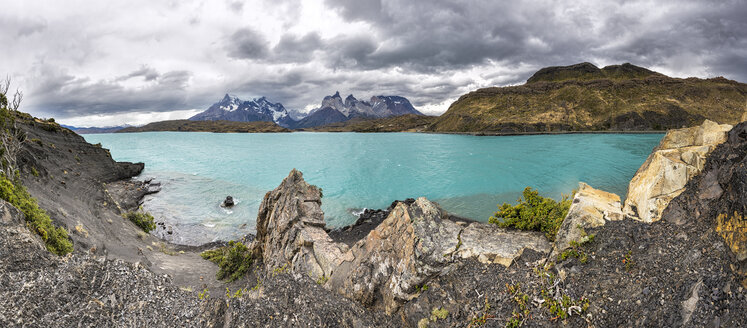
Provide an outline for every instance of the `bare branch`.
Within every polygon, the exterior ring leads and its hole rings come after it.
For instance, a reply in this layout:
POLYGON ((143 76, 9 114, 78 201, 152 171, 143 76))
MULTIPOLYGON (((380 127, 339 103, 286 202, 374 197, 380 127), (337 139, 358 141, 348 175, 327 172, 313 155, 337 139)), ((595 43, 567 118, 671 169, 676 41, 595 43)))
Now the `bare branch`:
POLYGON ((9 109, 13 111, 18 111, 18 107, 19 108, 23 97, 23 93, 17 90, 13 97, 12 104, 11 104, 9 109))
POLYGON ((11 79, 9 75, 7 76, 6 76, 5 80, 1 81, 0 82, 0 94, 7 95, 7 90, 8 92, 11 83, 11 79))

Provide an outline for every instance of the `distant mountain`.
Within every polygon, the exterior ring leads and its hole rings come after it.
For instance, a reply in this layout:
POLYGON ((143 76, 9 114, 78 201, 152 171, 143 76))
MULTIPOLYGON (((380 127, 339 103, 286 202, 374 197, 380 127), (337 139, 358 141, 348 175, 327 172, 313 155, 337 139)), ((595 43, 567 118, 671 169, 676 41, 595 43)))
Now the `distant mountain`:
POLYGON ((370 119, 390 117, 411 114, 423 116, 423 114, 416 110, 406 98, 398 96, 372 96, 369 101, 362 101, 357 99, 352 95, 348 95, 344 101, 337 91, 333 96, 327 96, 323 99, 320 107, 309 112, 307 116, 295 123, 292 127, 297 129, 302 128, 310 128, 333 123, 342 122, 355 118, 366 118, 370 119))
POLYGON ((199 121, 214 121, 218 120, 243 122, 260 121, 273 122, 284 127, 290 127, 295 121, 290 116, 287 110, 279 103, 273 103, 262 97, 247 101, 243 101, 237 97, 232 95, 226 94, 222 100, 210 106, 207 110, 192 117, 188 120, 199 121))
POLYGON ((71 130, 79 134, 92 134, 109 133, 113 133, 124 128, 133 127, 130 125, 113 126, 107 127, 78 127, 66 125, 60 125, 71 130))
POLYGON ((166 131, 189 132, 204 132, 237 133, 256 133, 279 132, 289 132, 291 131, 272 122, 262 121, 241 122, 235 121, 213 120, 196 121, 194 120, 169 120, 150 123, 140 127, 130 127, 115 131, 118 133, 141 132, 166 131))
POLYGON ((721 123, 735 124, 739 122, 746 108, 747 98, 747 84, 725 79, 721 77, 705 79, 693 78, 673 78, 629 63, 607 66, 601 69, 590 63, 582 63, 574 65, 542 68, 530 77, 524 85, 480 89, 462 96, 427 129, 436 132, 492 132, 501 133, 567 131, 641 131, 660 130, 698 125, 707 119, 721 123))

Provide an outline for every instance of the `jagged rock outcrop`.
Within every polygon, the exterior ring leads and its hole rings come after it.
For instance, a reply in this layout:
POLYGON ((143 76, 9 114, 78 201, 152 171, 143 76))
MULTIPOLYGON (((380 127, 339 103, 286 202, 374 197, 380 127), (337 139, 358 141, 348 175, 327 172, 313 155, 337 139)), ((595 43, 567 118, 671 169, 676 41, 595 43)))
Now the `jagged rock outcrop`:
POLYGON ((604 225, 609 221, 616 221, 624 219, 620 197, 618 195, 592 188, 587 183, 579 182, 579 188, 574 197, 568 212, 556 236, 551 257, 556 256, 565 249, 569 247, 571 241, 579 241, 584 237, 585 229, 596 228, 604 225))
POLYGON ((259 208, 257 219, 257 233, 253 246, 253 255, 263 259, 266 267, 270 270, 277 268, 286 268, 297 274, 308 274, 314 278, 331 276, 333 269, 342 262, 343 254, 347 249, 346 245, 333 242, 324 229, 325 225, 321 204, 322 193, 320 189, 305 182, 301 172, 293 169, 277 188, 266 194, 259 208))
POLYGON ((733 127, 726 124, 718 124, 707 119, 702 125, 690 128, 670 130, 636 173, 630 182, 623 212, 633 218, 648 222, 653 222, 659 220, 662 212, 673 198, 680 194, 688 181, 702 171, 707 155, 719 144, 726 140, 726 134, 733 127))
POLYGON ((436 204, 424 198, 419 198, 413 202, 399 202, 378 226, 350 247, 344 243, 333 241, 324 229, 323 213, 321 209, 321 193, 318 188, 305 182, 300 171, 292 170, 277 189, 267 193, 260 208, 257 221, 257 235, 252 247, 255 256, 263 259, 267 271, 284 267, 298 277, 307 275, 332 290, 369 307, 393 313, 403 304, 420 294, 418 288, 434 276, 447 273, 459 266, 461 260, 474 258, 483 263, 497 263, 507 266, 527 249, 546 254, 551 246, 540 233, 507 231, 494 225, 453 219, 436 204))

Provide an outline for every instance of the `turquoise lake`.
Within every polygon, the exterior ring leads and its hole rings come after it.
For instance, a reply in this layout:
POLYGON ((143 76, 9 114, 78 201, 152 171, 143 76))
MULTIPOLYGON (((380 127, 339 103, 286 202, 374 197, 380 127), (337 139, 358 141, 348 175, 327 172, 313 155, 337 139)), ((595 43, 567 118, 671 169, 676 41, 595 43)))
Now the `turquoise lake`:
POLYGON ((144 208, 161 221, 173 227, 174 234, 164 236, 173 242, 193 245, 218 240, 234 239, 254 232, 257 209, 265 193, 277 187, 293 167, 302 170, 305 180, 324 189, 323 208, 328 226, 337 227, 353 223, 361 208, 386 208, 393 200, 424 196, 439 203, 446 210, 456 215, 486 222, 501 202, 515 202, 526 185, 538 189, 540 193, 557 199, 575 189, 580 181, 624 197, 629 181, 664 134, 582 134, 479 137, 475 136, 408 133, 325 133, 229 134, 185 132, 147 132, 118 134, 91 134, 83 136, 90 143, 102 143, 117 161, 145 162, 145 170, 139 178, 153 177, 162 184, 162 191, 145 199, 144 208), (229 211, 218 206, 227 195, 233 196, 239 203, 229 211))

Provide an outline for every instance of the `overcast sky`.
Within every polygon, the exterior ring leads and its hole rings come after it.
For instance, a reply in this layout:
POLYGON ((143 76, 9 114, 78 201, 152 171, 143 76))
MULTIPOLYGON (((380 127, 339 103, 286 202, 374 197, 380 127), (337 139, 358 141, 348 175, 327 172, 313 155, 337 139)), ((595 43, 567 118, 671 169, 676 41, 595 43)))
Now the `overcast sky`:
POLYGON ((521 84, 540 67, 571 64, 587 61, 599 66, 629 62, 677 77, 704 77, 721 76, 747 82, 747 0, 723 1, 476 1, 418 0, 163 1, 145 0, 112 1, 0 0, 0 75, 9 75, 26 96, 21 109, 39 117, 56 117, 59 122, 81 126, 100 126, 126 123, 137 124, 166 119, 185 118, 207 108, 228 92, 246 99, 263 96, 288 108, 304 111, 317 107, 323 97, 339 90, 343 96, 351 93, 362 99, 378 94, 408 97, 419 110, 429 114, 441 114, 458 96, 481 87, 521 84))

